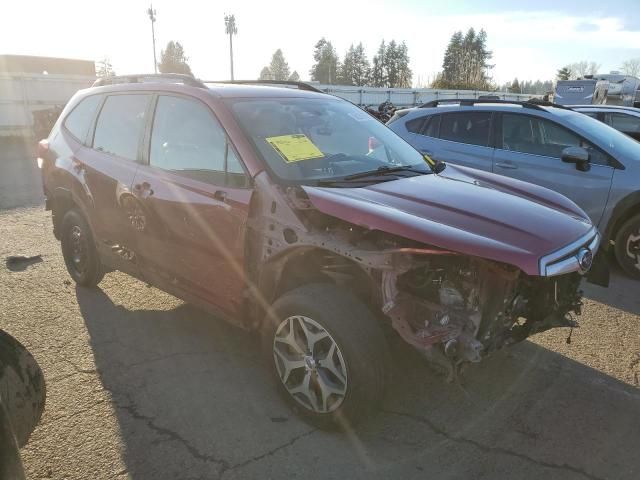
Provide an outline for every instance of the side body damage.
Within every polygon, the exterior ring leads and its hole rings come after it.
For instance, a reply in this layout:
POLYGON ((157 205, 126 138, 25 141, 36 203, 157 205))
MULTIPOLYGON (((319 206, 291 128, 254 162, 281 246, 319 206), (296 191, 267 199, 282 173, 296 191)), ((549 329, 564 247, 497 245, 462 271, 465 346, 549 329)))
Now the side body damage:
POLYGON ((470 255, 347 222, 317 209, 303 187, 274 185, 263 172, 256 177, 254 196, 248 228, 246 267, 251 289, 248 316, 251 328, 258 328, 270 303, 286 291, 306 283, 332 282, 358 295, 382 321, 390 324, 401 337, 433 362, 446 368, 451 379, 465 362, 477 362, 493 351, 525 339, 531 335, 555 327, 574 327, 581 308, 580 274, 576 272, 553 278, 527 274, 514 265, 470 255))

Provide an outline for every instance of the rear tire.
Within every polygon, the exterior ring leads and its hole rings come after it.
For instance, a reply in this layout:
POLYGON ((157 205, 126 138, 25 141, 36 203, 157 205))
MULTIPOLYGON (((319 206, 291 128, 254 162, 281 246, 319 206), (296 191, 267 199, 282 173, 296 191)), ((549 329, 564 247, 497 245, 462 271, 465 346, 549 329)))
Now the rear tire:
POLYGON ((64 260, 68 271, 73 280, 79 285, 87 287, 94 287, 98 285, 104 276, 104 271, 99 258, 92 233, 88 223, 80 211, 76 209, 71 209, 65 215, 62 221, 61 228, 61 243, 64 260))
POLYGON ((618 231, 615 238, 615 256, 621 268, 630 276, 636 279, 640 279, 640 215, 636 215, 625 222, 618 231))
POLYGON ((279 391, 293 410, 309 423, 324 429, 340 428, 346 430, 371 415, 383 397, 389 359, 388 346, 376 319, 359 299, 332 284, 309 284, 286 293, 275 302, 265 320, 263 335, 263 350, 279 391))

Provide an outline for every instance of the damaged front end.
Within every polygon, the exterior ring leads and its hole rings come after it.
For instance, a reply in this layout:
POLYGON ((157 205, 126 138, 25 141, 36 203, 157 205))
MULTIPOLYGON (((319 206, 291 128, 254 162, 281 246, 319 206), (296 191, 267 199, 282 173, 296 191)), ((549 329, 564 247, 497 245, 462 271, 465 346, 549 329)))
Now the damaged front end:
POLYGON ((382 285, 383 311, 391 320, 393 326, 403 339, 423 353, 431 361, 446 368, 450 379, 454 379, 464 362, 478 362, 486 355, 505 346, 519 342, 534 334, 556 327, 576 327, 574 315, 580 315, 582 303, 579 287, 581 276, 578 272, 555 277, 529 276, 512 266, 447 252, 425 250, 424 254, 415 254, 410 257, 397 258, 394 268, 382 272, 382 285))

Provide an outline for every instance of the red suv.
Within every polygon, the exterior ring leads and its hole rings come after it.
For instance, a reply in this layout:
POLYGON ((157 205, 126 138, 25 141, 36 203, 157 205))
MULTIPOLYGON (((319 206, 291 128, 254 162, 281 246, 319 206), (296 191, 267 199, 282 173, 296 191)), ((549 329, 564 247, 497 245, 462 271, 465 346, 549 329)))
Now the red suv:
POLYGON ((267 362, 285 399, 303 416, 319 426, 352 423, 366 416, 381 398, 390 361, 384 327, 391 326, 399 336, 453 376, 465 362, 478 362, 490 352, 550 328, 575 325, 569 317, 581 309, 580 279, 590 268, 600 237, 584 212, 568 199, 550 190, 482 171, 431 162, 385 126, 349 102, 324 94, 305 84, 286 85, 205 84, 190 77, 149 75, 111 78, 74 95, 39 152, 47 208, 52 210, 54 235, 60 240, 69 275, 81 286, 96 286, 107 271, 121 270, 262 336, 267 362))

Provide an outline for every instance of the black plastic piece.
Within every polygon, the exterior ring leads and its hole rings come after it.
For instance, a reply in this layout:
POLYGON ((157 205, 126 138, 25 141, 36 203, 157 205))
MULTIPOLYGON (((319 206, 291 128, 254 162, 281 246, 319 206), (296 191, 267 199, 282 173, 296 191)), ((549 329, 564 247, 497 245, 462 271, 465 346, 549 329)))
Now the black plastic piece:
POLYGON ((480 99, 446 99, 434 100, 423 104, 418 108, 429 108, 436 107, 440 105, 451 104, 458 104, 461 106, 473 106, 479 104, 496 104, 519 105, 523 107, 538 110, 545 110, 541 108, 546 106, 570 110, 570 109, 561 105, 534 99, 527 101, 517 101, 503 100, 482 98, 480 99))
POLYGON ((237 80, 215 81, 206 80, 204 83, 211 84, 228 84, 251 85, 283 86, 296 87, 300 90, 310 91, 318 93, 327 93, 304 82, 277 80, 237 80))

